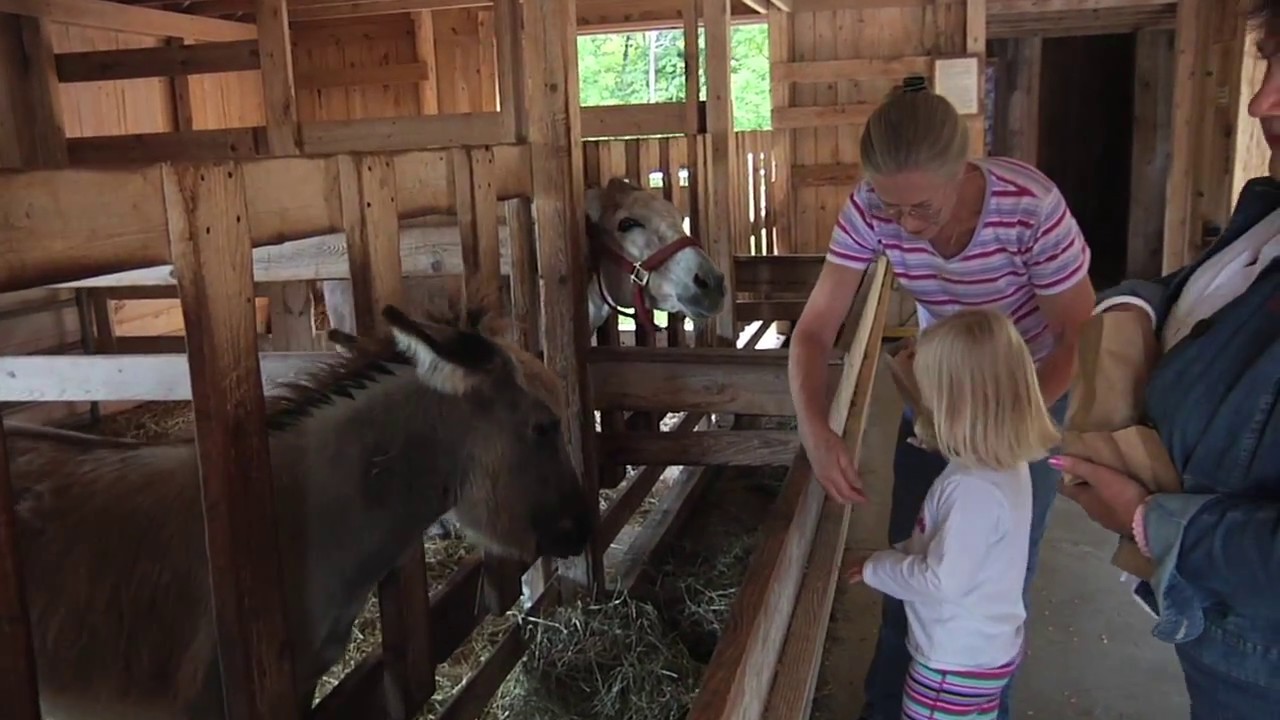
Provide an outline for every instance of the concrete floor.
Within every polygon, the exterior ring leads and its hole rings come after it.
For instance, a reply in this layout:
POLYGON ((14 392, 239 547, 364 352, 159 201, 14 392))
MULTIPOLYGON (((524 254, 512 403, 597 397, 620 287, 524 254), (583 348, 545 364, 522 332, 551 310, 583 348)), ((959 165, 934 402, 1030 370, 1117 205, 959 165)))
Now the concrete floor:
MULTIPOLYGON (((1115 537, 1095 526, 1074 503, 1059 497, 1051 514, 1035 580, 1028 655, 1015 681, 1013 716, 1019 718, 1122 720, 1177 720, 1188 717, 1186 693, 1172 647, 1150 637, 1152 617, 1132 598, 1118 571, 1108 563, 1115 537)), ((855 720, 862 701, 862 680, 874 646, 879 617, 879 594, 862 585, 852 586, 842 583, 837 592, 813 715, 816 720, 855 720)), ((892 474, 893 445, 902 404, 882 367, 873 396, 860 465, 872 504, 854 512, 847 547, 851 550, 884 548, 892 474)))

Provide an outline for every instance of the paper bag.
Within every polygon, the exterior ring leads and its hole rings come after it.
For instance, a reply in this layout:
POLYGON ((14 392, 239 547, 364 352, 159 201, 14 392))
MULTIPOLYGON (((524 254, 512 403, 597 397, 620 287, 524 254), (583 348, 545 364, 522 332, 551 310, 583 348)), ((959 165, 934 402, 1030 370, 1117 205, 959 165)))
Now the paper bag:
MULTIPOLYGON (((1159 344, 1149 318, 1144 312, 1112 311, 1093 316, 1083 327, 1077 354, 1078 367, 1065 420, 1062 451, 1119 471, 1141 482, 1152 492, 1181 492, 1181 480, 1155 430, 1138 424, 1141 416, 1147 382, 1160 354, 1159 344)), ((1154 571, 1153 563, 1140 552, 1132 540, 1123 537, 1112 559, 1114 565, 1144 580, 1150 580, 1154 571)), ((1071 485, 1081 481, 1068 476, 1063 480, 1071 485)))

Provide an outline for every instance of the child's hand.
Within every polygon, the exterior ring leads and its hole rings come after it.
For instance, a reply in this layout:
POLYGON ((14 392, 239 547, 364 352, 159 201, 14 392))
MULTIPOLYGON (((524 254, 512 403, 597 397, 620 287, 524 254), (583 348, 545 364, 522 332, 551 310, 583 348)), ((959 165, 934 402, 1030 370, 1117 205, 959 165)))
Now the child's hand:
POLYGON ((856 584, 862 582, 862 575, 865 564, 872 553, 864 551, 852 552, 846 557, 845 568, 846 578, 850 584, 856 584))

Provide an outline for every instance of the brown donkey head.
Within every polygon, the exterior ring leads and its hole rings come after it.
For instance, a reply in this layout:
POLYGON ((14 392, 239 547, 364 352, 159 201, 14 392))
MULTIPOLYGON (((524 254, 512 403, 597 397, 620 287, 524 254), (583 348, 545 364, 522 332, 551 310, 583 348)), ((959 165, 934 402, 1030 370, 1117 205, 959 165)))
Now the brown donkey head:
MULTIPOLYGON (((462 446, 464 477, 454 491, 454 514, 462 526, 493 551, 530 561, 541 555, 569 557, 583 552, 594 529, 596 501, 584 491, 561 428, 565 405, 558 378, 536 357, 504 339, 495 319, 482 308, 470 310, 464 320, 454 323, 412 320, 392 305, 381 312, 391 329, 397 349, 411 361, 419 381, 439 393, 462 402, 447 404, 457 416, 445 420, 456 424, 455 436, 462 446)), ((349 336, 334 341, 351 341, 349 336)))

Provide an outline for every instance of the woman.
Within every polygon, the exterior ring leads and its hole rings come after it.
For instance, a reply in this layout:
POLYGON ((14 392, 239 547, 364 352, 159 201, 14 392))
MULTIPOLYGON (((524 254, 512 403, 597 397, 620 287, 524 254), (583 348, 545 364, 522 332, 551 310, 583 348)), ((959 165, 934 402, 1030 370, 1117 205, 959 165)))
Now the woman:
POLYGON ((1182 479, 1183 493, 1150 494, 1134 479, 1077 458, 1062 457, 1062 469, 1085 483, 1061 488, 1063 493, 1081 505, 1095 522, 1135 541, 1157 567, 1153 578, 1136 586, 1136 597, 1158 618, 1152 635, 1173 645, 1184 672, 1192 720, 1242 720, 1277 716, 1280 699, 1280 474, 1280 259, 1280 0, 1256 0, 1252 18, 1262 29, 1258 48, 1266 63, 1265 76, 1249 107, 1271 149, 1269 176, 1251 179, 1241 191, 1230 222, 1216 244, 1192 264, 1155 281, 1130 280, 1104 294, 1099 312, 1140 312, 1151 319, 1164 352, 1148 379, 1144 416, 1157 431, 1182 479))
MULTIPOLYGON (((1090 251, 1058 188, 1039 171, 1007 157, 968 160, 968 131, 952 105, 944 97, 918 87, 893 93, 868 119, 861 138, 860 153, 865 175, 839 213, 825 264, 791 337, 789 376, 803 444, 815 475, 831 497, 845 503, 865 500, 854 464, 841 438, 827 426, 828 394, 825 371, 829 350, 857 292, 863 273, 878 255, 886 256, 903 289, 915 299, 920 327, 966 308, 993 308, 1011 318, 1035 359, 1040 390, 1055 419, 1061 421, 1074 367, 1078 331, 1091 313, 1095 296, 1088 274, 1090 251)), ((905 644, 906 620, 902 602, 886 597, 876 651, 866 679, 865 720, 896 720, 900 715, 903 682, 910 658, 905 644)), ((904 414, 898 433, 888 540, 893 544, 908 539, 926 493, 947 464, 945 458, 910 444, 913 420, 904 414)), ((1058 472, 1042 461, 1032 464, 1033 514, 1026 578, 1029 587, 1047 516, 1057 491, 1058 472)), ((1008 691, 1003 694, 1000 719, 1008 718, 1008 691)))

